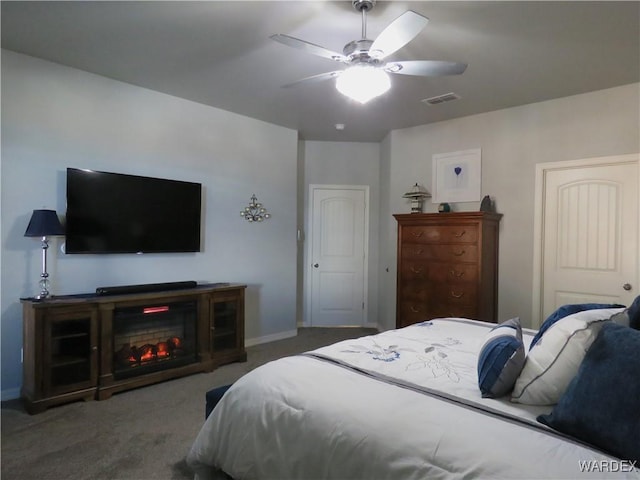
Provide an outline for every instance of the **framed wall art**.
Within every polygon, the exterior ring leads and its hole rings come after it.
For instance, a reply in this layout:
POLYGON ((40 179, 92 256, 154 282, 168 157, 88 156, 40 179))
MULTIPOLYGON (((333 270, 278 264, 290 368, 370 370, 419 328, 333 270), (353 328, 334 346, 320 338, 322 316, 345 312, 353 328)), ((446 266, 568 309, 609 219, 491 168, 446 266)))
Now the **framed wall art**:
POLYGON ((473 202, 481 200, 481 148, 432 155, 432 203, 455 202, 473 202))

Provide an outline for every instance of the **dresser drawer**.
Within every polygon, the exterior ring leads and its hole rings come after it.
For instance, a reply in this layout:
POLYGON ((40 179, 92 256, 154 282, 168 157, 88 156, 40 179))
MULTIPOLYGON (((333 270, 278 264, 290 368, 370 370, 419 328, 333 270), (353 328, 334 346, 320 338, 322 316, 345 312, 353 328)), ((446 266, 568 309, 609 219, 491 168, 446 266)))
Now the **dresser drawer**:
POLYGON ((405 282, 424 281, 429 279, 430 261, 418 261, 410 259, 405 259, 400 263, 401 275, 405 282))
POLYGON ((478 268, 476 264, 468 263, 442 263, 434 261, 418 261, 409 259, 405 259, 400 264, 401 273, 404 283, 426 282, 433 283, 474 283, 478 281, 478 268))
POLYGON ((429 281, 439 283, 445 283, 449 284, 454 283, 463 283, 461 282, 476 283, 478 280, 478 267, 476 264, 454 263, 449 264, 443 263, 432 263, 429 267, 429 281))
POLYGON ((432 305, 443 304, 454 306, 456 305, 463 306, 477 305, 477 289, 475 284, 467 284, 462 283, 458 284, 436 284, 433 288, 432 305))
POLYGON ((410 243, 477 243, 478 239, 478 225, 445 226, 441 225, 426 225, 424 226, 405 226, 403 230, 403 240, 410 243))
POLYGON ((401 319, 399 327, 410 325, 427 320, 431 318, 428 313, 429 311, 425 303, 422 303, 417 301, 403 300, 399 306, 399 318, 401 319))
POLYGON ((478 313, 475 306, 446 305, 445 305, 436 305, 429 309, 428 318, 436 318, 457 317, 478 320, 478 313))
POLYGON ((404 301, 400 307, 400 322, 397 328, 436 318, 457 317, 473 319, 477 319, 478 313, 475 306, 453 305, 448 305, 440 304, 428 306, 424 303, 404 301))
POLYGON ((473 244, 425 244, 423 245, 415 244, 402 245, 401 262, 404 263, 408 260, 427 260, 431 261, 436 260, 442 262, 461 262, 474 263, 478 261, 478 246, 473 244))
POLYGON ((409 301, 414 301, 422 303, 426 303, 430 296, 434 294, 432 287, 429 283, 423 282, 405 282, 399 287, 398 296, 399 302, 409 301))
POLYGON ((410 259, 419 260, 424 260, 433 258, 433 253, 430 249, 430 245, 421 244, 413 243, 407 243, 402 245, 402 260, 410 259))

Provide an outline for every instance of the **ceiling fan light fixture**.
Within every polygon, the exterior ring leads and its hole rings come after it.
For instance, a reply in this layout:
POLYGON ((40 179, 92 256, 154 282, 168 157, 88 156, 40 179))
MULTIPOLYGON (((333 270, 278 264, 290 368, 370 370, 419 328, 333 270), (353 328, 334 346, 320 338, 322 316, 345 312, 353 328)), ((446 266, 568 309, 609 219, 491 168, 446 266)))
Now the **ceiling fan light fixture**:
POLYGON ((345 70, 336 80, 336 87, 339 92, 346 96, 363 104, 387 92, 391 86, 391 82, 388 74, 380 68, 369 65, 355 65, 345 70))

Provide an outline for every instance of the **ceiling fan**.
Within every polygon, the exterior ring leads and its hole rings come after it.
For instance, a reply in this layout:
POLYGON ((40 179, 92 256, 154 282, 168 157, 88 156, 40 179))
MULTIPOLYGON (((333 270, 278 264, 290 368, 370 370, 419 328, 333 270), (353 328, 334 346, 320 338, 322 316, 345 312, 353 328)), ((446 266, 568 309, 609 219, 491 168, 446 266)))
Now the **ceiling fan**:
POLYGON ((362 38, 348 43, 341 54, 303 40, 284 34, 274 34, 270 38, 285 45, 302 50, 349 66, 345 69, 333 71, 307 77, 283 86, 288 87, 305 83, 317 82, 336 78, 336 88, 345 95, 363 103, 384 93, 391 87, 388 73, 419 76, 438 76, 462 74, 468 66, 464 63, 428 60, 415 61, 387 62, 385 59, 408 43, 419 34, 429 21, 426 17, 410 10, 399 16, 381 32, 375 40, 366 39, 366 14, 375 6, 376 0, 352 0, 353 7, 362 14, 362 38))

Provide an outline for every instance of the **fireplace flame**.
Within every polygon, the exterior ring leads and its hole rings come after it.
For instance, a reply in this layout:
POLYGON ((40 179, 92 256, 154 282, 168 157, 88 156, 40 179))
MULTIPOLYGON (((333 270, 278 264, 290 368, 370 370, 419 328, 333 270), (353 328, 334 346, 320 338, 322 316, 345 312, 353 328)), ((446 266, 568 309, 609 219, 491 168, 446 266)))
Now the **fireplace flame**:
POLYGON ((155 355, 155 346, 148 344, 146 344, 139 348, 140 354, 140 361, 143 362, 149 361, 154 359, 155 355))
POLYGON ((170 353, 169 346, 168 342, 159 342, 156 346, 156 356, 159 358, 165 358, 170 356, 170 353))
POLYGON ((173 358, 183 355, 182 345, 184 341, 179 337, 171 337, 165 341, 161 341, 155 344, 145 344, 139 347, 127 344, 122 346, 116 354, 119 364, 123 366, 134 366, 156 361, 173 358))

